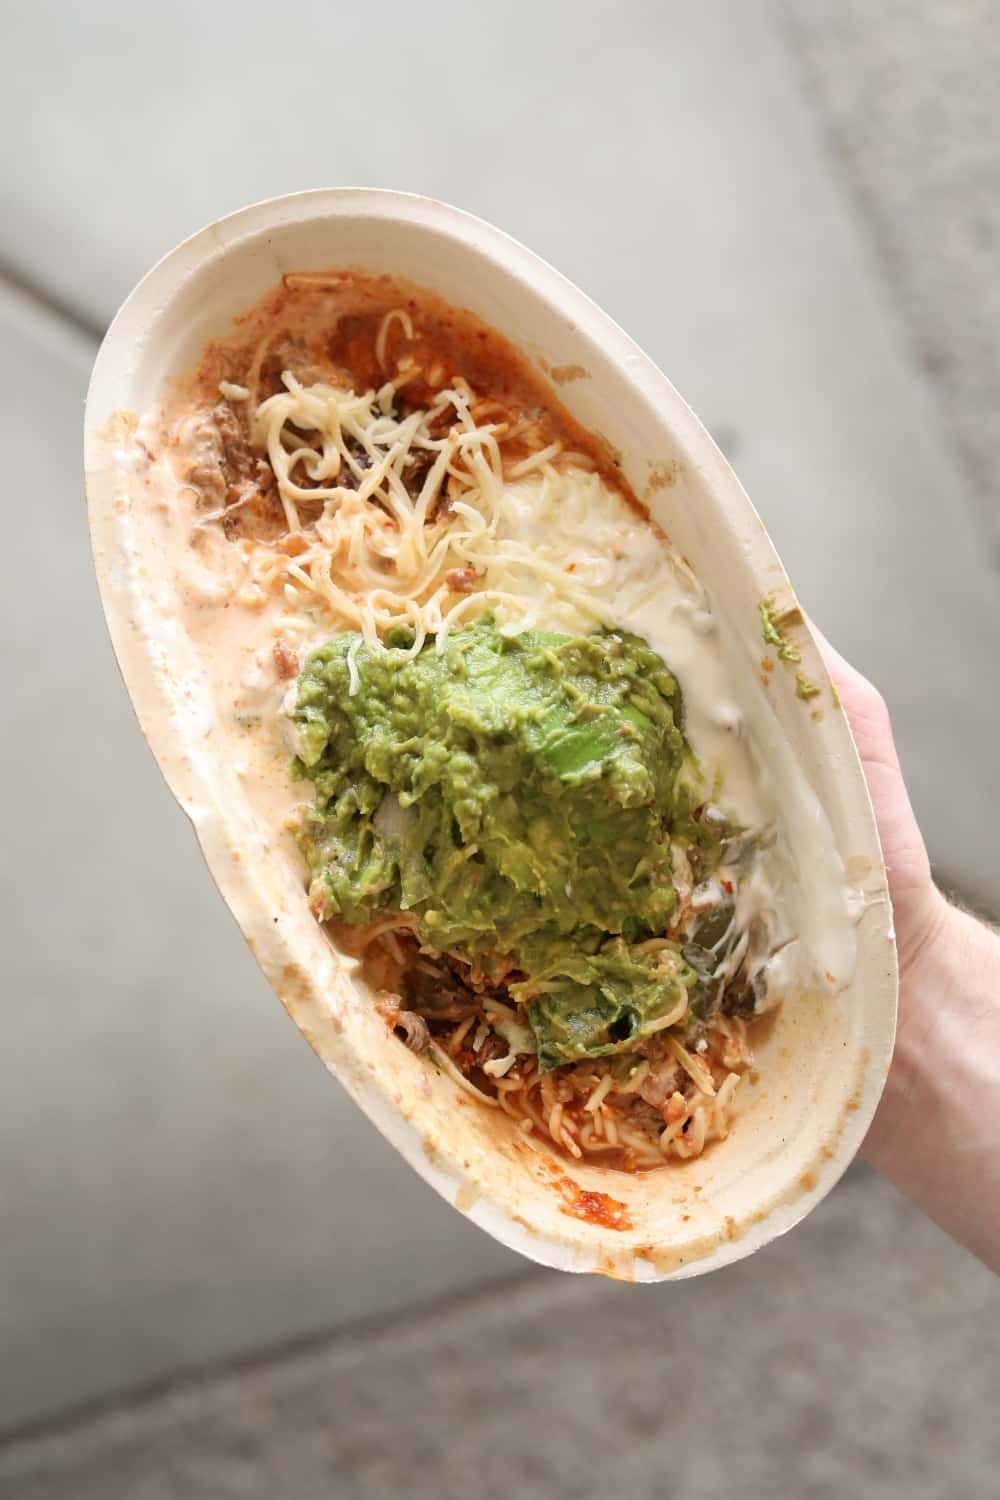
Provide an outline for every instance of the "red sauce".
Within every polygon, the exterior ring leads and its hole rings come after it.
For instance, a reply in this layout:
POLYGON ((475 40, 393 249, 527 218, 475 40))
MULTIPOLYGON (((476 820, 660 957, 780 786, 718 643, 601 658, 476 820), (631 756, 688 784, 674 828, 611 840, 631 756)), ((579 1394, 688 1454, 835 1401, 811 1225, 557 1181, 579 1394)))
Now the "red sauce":
POLYGON ((559 1186, 565 1201, 561 1211, 570 1216, 601 1227, 618 1231, 630 1230, 633 1225, 624 1203, 603 1192, 584 1190, 573 1180, 566 1176, 559 1178, 559 1186))
POLYGON ((504 461, 514 461, 558 438, 567 450, 586 455, 612 488, 645 517, 647 513, 623 479, 617 458, 599 436, 580 427, 526 357, 498 332, 467 310, 455 308, 428 290, 398 278, 366 275, 362 270, 331 271, 326 285, 292 274, 237 319, 229 333, 208 345, 193 376, 202 403, 217 404, 220 378, 242 385, 247 378, 256 354, 261 355, 256 393, 259 400, 279 389, 282 369, 289 367, 307 384, 322 378, 360 390, 376 388, 396 372, 399 358, 414 360, 421 373, 402 387, 396 405, 401 413, 430 404, 439 389, 461 375, 478 397, 474 409, 484 422, 508 416, 528 418, 529 426, 522 439, 503 439, 504 461), (387 330, 384 367, 377 359, 378 334, 385 314, 397 308, 412 318, 413 338, 408 338, 397 319, 387 330))

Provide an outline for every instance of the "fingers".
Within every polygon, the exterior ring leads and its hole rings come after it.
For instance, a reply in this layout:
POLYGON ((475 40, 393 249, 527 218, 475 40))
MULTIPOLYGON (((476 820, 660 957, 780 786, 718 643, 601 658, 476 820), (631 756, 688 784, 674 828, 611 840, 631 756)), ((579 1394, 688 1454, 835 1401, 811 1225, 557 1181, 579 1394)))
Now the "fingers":
POLYGON ((838 690, 842 681, 851 693, 861 695, 867 693, 880 697, 876 688, 836 650, 811 618, 807 616, 809 625, 828 670, 838 685, 838 690))
POLYGON ((885 765, 898 772, 899 767, 887 705, 878 689, 839 653, 810 618, 809 625, 828 671, 836 686, 862 760, 885 765))

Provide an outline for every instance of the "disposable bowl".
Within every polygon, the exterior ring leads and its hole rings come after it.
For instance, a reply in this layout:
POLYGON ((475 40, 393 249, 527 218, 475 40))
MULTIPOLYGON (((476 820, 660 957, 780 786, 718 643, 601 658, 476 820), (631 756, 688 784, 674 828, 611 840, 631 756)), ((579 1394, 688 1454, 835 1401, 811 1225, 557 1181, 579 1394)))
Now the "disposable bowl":
POLYGON ((550 266, 496 229, 441 202, 394 192, 331 188, 256 204, 213 223, 171 251, 134 289, 109 330, 96 361, 86 407, 86 482, 94 556, 114 648, 141 725, 173 794, 192 821, 212 876, 274 989, 304 1036, 380 1131, 442 1196, 496 1238, 547 1266, 650 1282, 702 1273, 747 1255, 793 1226, 829 1192, 859 1147, 879 1099, 893 1046, 897 977, 890 905, 871 806, 851 735, 806 625, 795 629, 803 673, 825 688, 820 715, 798 696, 794 672, 777 669, 770 681, 767 738, 787 744, 821 804, 861 910, 855 976, 840 994, 803 993, 784 1003, 758 1048, 756 1081, 742 1086, 732 1133, 691 1162, 636 1175, 571 1163, 525 1142, 501 1112, 484 1108, 395 1040, 375 1012, 354 963, 337 952, 307 910, 302 871, 291 858, 274 858, 232 766, 212 752, 214 710, 201 662, 184 630, 136 490, 136 420, 160 402, 168 379, 194 366, 204 346, 288 272, 351 267, 408 278, 481 317, 529 356, 575 419, 608 442, 632 488, 703 581, 725 626, 724 643, 739 671, 758 674, 763 654, 759 601, 773 595, 778 611, 795 607, 794 594, 764 527, 724 457, 668 380, 612 320, 550 266))

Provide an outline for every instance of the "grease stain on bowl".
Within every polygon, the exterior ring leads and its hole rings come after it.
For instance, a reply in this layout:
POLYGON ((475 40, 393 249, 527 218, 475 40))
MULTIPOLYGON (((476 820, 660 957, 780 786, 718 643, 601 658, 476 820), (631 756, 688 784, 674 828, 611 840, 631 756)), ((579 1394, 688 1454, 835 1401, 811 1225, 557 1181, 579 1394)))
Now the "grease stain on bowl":
POLYGON ((559 387, 580 380, 588 380, 592 378, 589 369, 578 363, 570 363, 559 365, 552 365, 543 356, 539 361, 540 366, 552 382, 559 387))
POLYGON ((658 492, 672 488, 677 484, 681 474, 681 467, 679 462, 675 460, 669 463, 657 463, 651 469, 642 493, 643 500, 648 503, 658 492))

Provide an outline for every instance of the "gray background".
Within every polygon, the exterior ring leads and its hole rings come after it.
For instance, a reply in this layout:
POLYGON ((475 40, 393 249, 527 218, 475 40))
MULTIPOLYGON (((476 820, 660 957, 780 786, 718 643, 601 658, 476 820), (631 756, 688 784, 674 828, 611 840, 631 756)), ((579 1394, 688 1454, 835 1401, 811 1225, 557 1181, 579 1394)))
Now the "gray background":
POLYGON ((528 243, 592 294, 662 365, 731 455, 813 616, 887 694, 917 808, 941 879, 987 909, 1000 910, 997 864, 997 473, 1000 15, 975 0, 788 0, 787 4, 554 3, 341 5, 50 3, 5 8, 0 180, 0 420, 8 463, 2 573, 5 714, 2 732, 4 1040, 0 1055, 0 1430, 0 1496, 459 1494, 510 1462, 528 1494, 723 1494, 734 1472, 750 1494, 995 1494, 996 1284, 863 1167, 788 1241, 706 1282, 637 1292, 533 1272, 436 1201, 349 1106, 281 1014, 222 907, 134 725, 99 616, 83 521, 80 426, 89 368, 105 323, 138 276, 179 238, 243 202, 313 184, 366 183, 433 193, 485 215, 528 243))

